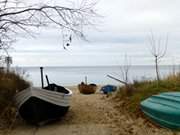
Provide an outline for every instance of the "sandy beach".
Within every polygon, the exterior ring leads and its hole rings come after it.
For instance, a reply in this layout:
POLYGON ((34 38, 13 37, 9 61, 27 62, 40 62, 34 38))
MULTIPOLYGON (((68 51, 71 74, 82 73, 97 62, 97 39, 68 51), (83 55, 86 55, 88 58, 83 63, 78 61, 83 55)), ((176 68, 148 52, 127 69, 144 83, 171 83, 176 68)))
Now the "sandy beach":
POLYGON ((119 111, 118 104, 111 102, 111 98, 107 98, 106 95, 102 94, 98 90, 95 94, 87 95, 80 94, 76 87, 67 87, 73 91, 73 95, 72 99, 71 106, 68 113, 62 118, 59 121, 42 126, 38 127, 26 124, 23 122, 17 122, 12 130, 7 131, 0 134, 19 135, 60 135, 58 134, 65 135, 145 135, 143 134, 150 135, 170 135, 174 134, 171 131, 153 126, 153 125, 140 118, 138 119, 133 119, 127 115, 119 111))

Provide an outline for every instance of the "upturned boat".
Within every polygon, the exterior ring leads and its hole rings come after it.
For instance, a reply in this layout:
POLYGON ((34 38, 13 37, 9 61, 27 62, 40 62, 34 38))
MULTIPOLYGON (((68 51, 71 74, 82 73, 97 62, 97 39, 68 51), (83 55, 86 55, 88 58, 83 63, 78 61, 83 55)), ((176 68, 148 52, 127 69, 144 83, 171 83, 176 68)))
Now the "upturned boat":
POLYGON ((113 92, 117 90, 117 87, 113 85, 107 85, 103 86, 100 90, 101 91, 105 94, 107 94, 113 92))
POLYGON ((175 130, 180 130, 180 92, 165 92, 167 93, 162 93, 158 95, 154 95, 141 102, 141 108, 145 115, 149 117, 153 122, 163 127, 175 130))

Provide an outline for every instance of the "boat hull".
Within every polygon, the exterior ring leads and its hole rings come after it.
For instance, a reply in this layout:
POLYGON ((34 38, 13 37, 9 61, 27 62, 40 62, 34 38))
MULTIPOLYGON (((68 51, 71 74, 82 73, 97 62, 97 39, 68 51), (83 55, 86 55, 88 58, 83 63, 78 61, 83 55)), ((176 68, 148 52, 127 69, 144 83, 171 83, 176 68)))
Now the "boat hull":
POLYGON ((145 115, 149 117, 152 121, 161 126, 167 128, 175 130, 180 130, 180 92, 167 92, 161 94, 152 96, 145 100, 141 102, 141 108, 145 115))
POLYGON ((15 96, 16 105, 17 105, 20 116, 27 122, 33 124, 37 124, 37 125, 46 123, 53 120, 56 120, 66 114, 70 106, 70 101, 72 93, 70 90, 66 90, 68 91, 67 93, 63 93, 55 91, 47 90, 32 87, 22 91, 15 96))
POLYGON ((90 85, 84 84, 79 84, 78 87, 80 93, 85 94, 94 94, 96 92, 97 86, 98 85, 92 84, 88 84, 90 85))
POLYGON ((35 97, 31 97, 20 107, 19 112, 20 116, 27 122, 32 124, 36 124, 45 123, 50 121, 55 120, 65 115, 67 112, 69 108, 69 106, 65 107, 56 105, 45 101, 35 97))
POLYGON ((100 90, 101 91, 105 94, 107 94, 113 92, 117 90, 117 87, 113 85, 107 85, 103 86, 100 90))

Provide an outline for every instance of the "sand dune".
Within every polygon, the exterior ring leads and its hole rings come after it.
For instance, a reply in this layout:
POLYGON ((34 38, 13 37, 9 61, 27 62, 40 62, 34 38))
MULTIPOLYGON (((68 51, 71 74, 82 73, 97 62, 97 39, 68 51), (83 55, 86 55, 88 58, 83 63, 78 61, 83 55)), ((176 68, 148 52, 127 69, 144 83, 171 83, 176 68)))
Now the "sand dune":
MULTIPOLYGON (((137 119, 133 119, 127 115, 120 112, 115 109, 119 106, 108 100, 111 100, 104 95, 98 92, 94 94, 90 95, 86 95, 80 94, 76 87, 69 87, 74 92, 72 99, 71 107, 66 115, 58 121, 50 124, 38 127, 26 124, 23 122, 17 122, 17 123, 12 130, 6 132, 6 134, 13 135, 145 135, 143 134, 150 135, 172 135, 173 133, 168 130, 156 127, 147 123, 141 118, 137 119)), ((0 135, 4 135, 5 133, 0 133, 0 135)))

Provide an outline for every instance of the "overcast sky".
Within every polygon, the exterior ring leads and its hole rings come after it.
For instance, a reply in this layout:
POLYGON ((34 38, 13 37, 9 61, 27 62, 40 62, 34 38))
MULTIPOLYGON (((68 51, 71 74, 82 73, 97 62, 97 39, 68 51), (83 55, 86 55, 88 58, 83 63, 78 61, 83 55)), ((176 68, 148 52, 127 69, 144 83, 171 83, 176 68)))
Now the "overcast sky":
POLYGON ((57 29, 44 29, 38 30, 38 34, 35 39, 30 37, 26 38, 20 38, 17 42, 13 44, 14 49, 9 52, 13 57, 13 65, 16 66, 83 66, 106 65, 119 65, 124 64, 124 59, 125 53, 129 58, 132 65, 153 65, 153 58, 148 48, 149 43, 148 38, 150 31, 153 31, 155 37, 160 37, 165 40, 167 32, 169 36, 168 49, 165 58, 161 62, 161 64, 180 64, 180 8, 179 10, 180 0, 112 0, 100 0, 96 6, 97 12, 103 16, 95 28, 90 29, 88 28, 84 31, 89 41, 88 42, 73 38, 73 41, 70 47, 65 51, 62 47, 62 41, 60 33, 57 29))

